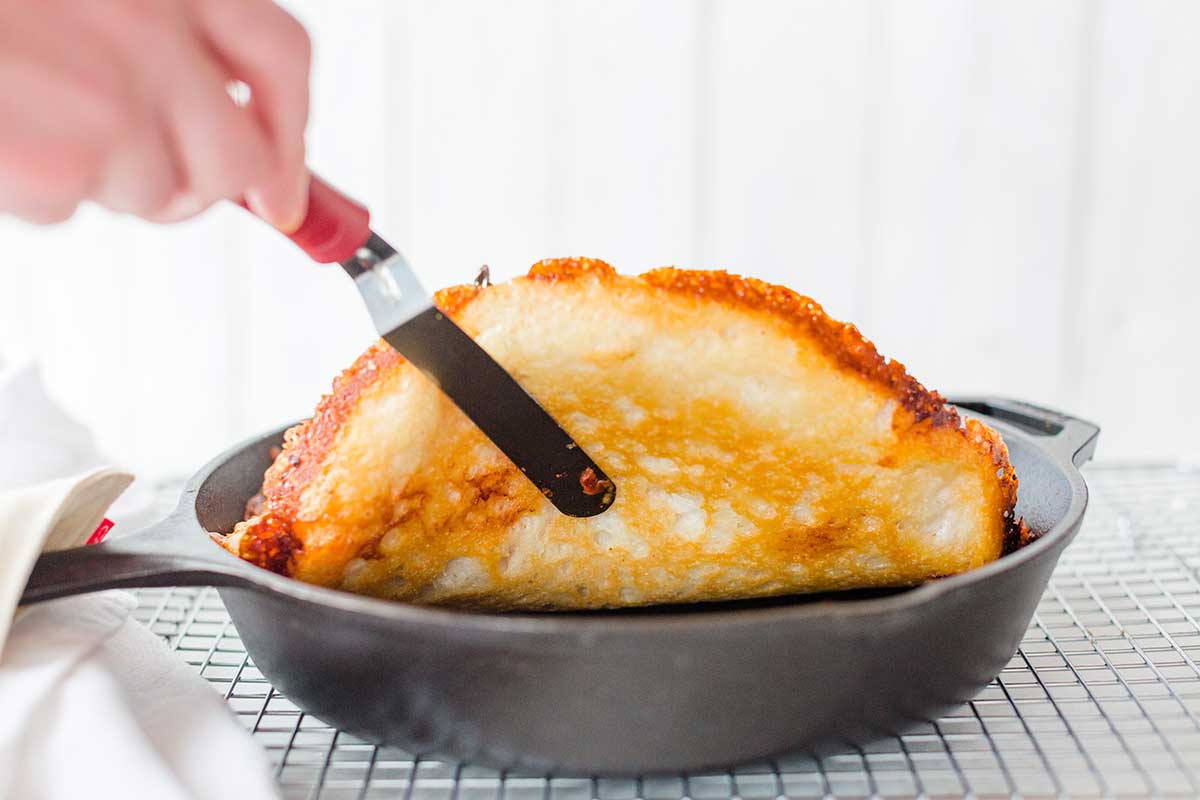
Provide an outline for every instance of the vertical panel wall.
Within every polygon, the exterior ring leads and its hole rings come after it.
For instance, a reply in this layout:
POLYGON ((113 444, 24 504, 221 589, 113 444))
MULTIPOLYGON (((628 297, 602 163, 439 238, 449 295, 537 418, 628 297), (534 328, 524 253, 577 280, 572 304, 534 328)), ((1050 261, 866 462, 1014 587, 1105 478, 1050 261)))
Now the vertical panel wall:
MULTIPOLYGON (((1200 174, 1200 10, 1188 2, 913 2, 904 4, 724 0, 451 2, 290 0, 316 42, 309 155, 313 167, 371 205, 378 224, 435 284, 468 281, 483 262, 506 278, 546 255, 593 255, 633 272, 664 264, 725 268, 793 286, 848 320, 939 390, 1012 394, 1080 411, 1106 426, 1101 458, 1155 460, 1200 456, 1191 398, 1200 388, 1196 372, 1200 174)), ((7 361, 36 357, 62 404, 93 427, 110 453, 148 475, 183 474, 231 440, 308 412, 335 374, 372 340, 372 330, 341 273, 308 265, 283 239, 228 206, 164 230, 88 208, 66 225, 43 230, 0 219, 0 353, 7 361)))

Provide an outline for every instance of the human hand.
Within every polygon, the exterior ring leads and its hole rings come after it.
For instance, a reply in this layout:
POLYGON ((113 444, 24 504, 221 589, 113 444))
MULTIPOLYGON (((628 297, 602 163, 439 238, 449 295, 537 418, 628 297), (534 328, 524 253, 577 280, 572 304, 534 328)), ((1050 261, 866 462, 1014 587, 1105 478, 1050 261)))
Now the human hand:
POLYGON ((294 230, 304 218, 308 182, 303 137, 308 111, 309 38, 300 24, 270 0, 0 0, 0 209, 41 224, 65 220, 83 200, 156 221, 174 221, 193 216, 220 199, 245 196, 253 211, 284 231, 294 230), (237 79, 250 87, 250 101, 243 106, 234 102, 227 87, 237 79))

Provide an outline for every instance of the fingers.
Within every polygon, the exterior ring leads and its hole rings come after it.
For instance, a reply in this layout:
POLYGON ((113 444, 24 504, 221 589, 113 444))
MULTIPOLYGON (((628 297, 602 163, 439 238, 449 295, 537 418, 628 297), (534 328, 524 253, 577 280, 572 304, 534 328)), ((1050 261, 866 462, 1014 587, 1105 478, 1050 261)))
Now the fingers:
POLYGON ((104 164, 97 187, 91 194, 91 199, 112 210, 148 218, 159 214, 178 193, 182 178, 176 165, 169 136, 154 107, 140 102, 125 133, 115 143, 104 164))
MULTIPOLYGON (((15 15, 10 7, 0 20, 0 212, 10 212, 37 224, 64 221, 97 185, 110 145, 119 135, 123 108, 113 71, 105 69, 111 60, 106 52, 97 60, 104 66, 89 71, 78 54, 32 23, 30 16, 15 15)), ((62 25, 59 34, 69 36, 74 32, 62 25)))
POLYGON ((311 48, 307 33, 297 21, 269 0, 197 0, 191 4, 195 24, 230 74, 251 87, 250 108, 269 137, 272 160, 269 172, 247 188, 246 198, 254 211, 282 230, 293 231, 303 222, 307 200, 308 174, 304 162, 304 135, 309 109, 309 76, 311 48))
POLYGON ((161 111, 182 178, 183 191, 192 197, 192 204, 203 208, 220 199, 237 197, 270 174, 273 164, 272 149, 267 135, 249 110, 236 105, 226 91, 227 76, 221 66, 198 46, 185 46, 175 53, 172 59, 159 67, 172 91, 161 94, 161 111))
POLYGON ((298 23, 267 0, 107 0, 103 3, 68 3, 57 17, 39 3, 0 3, 0 209, 43 223, 68 217, 82 200, 91 199, 111 209, 161 221, 189 217, 220 199, 245 196, 260 214, 284 230, 293 229, 304 219, 307 191, 303 135, 308 113, 309 42, 298 23), (249 108, 238 107, 225 88, 234 77, 251 86, 252 99, 249 108))
POLYGON ((32 222, 46 224, 65 220, 96 185, 113 132, 114 116, 109 104, 98 101, 94 95, 59 72, 43 69, 35 60, 10 52, 0 55, 0 85, 4 102, 0 102, 0 211, 12 213, 32 222))

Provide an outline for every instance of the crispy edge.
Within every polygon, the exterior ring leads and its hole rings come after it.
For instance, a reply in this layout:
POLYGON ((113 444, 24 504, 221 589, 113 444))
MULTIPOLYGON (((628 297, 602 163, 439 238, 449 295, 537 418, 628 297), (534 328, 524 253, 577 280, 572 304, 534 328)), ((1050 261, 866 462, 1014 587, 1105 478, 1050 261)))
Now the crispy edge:
MULTIPOLYGON (((907 411, 913 434, 928 435, 941 428, 955 431, 973 448, 987 455, 997 468, 1005 520, 1003 553, 1011 552, 1031 540, 1030 531, 1014 513, 1018 484, 1005 444, 997 432, 975 420, 965 420, 936 392, 928 390, 910 375, 901 362, 884 358, 853 324, 837 322, 829 317, 819 303, 787 288, 721 271, 695 271, 664 267, 635 277, 652 289, 693 298, 703 298, 786 321, 799 333, 816 342, 838 367, 852 372, 885 391, 907 411)), ((386 373, 400 368, 405 359, 380 339, 335 379, 331 392, 322 398, 312 418, 286 431, 283 451, 264 475, 263 491, 267 509, 254 528, 254 537, 240 536, 239 555, 283 574, 290 574, 295 553, 303 547, 291 529, 304 487, 318 476, 323 460, 365 391, 386 373)), ((587 258, 545 259, 533 265, 523 280, 553 283, 592 279, 603 284, 615 284, 623 278, 605 261, 587 258)), ((437 307, 457 319, 483 289, 476 285, 459 285, 442 290, 435 295, 437 307)))

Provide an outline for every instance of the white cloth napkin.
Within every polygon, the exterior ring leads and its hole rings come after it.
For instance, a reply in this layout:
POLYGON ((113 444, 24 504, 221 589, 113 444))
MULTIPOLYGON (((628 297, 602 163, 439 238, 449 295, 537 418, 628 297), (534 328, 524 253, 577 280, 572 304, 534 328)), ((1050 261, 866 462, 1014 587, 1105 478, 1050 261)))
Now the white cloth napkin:
POLYGON ((42 603, 13 612, 38 552, 83 544, 133 477, 105 466, 87 431, 54 406, 44 393, 35 368, 0 369, 0 589, 0 798, 27 800, 70 798, 162 798, 166 800, 278 797, 264 754, 217 694, 154 635, 130 617, 136 601, 126 592, 107 592, 42 603))

